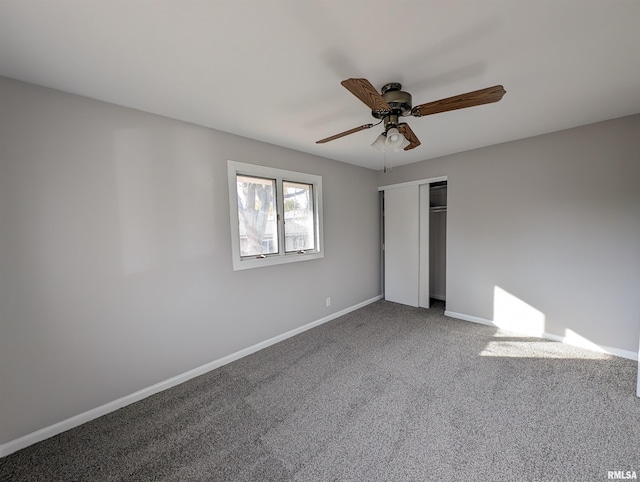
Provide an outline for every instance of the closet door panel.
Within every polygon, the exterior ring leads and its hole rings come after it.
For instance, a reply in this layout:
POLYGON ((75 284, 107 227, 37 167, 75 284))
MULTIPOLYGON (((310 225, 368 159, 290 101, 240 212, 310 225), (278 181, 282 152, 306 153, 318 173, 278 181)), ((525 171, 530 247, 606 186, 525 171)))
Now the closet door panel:
POLYGON ((385 207, 385 299, 391 301, 417 307, 419 303, 419 268, 420 264, 419 223, 419 189, 417 185, 385 190, 384 206, 385 207))

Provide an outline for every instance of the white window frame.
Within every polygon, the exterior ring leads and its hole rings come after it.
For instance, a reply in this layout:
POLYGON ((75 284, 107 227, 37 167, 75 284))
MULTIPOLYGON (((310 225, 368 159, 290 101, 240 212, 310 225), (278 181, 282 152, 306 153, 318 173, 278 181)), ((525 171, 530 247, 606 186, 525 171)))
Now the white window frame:
POLYGON ((316 259, 324 258, 322 199, 322 177, 315 175, 228 160, 228 176, 230 221, 232 248, 232 258, 234 271, 316 259), (240 231, 238 211, 237 175, 244 175, 272 179, 276 179, 276 204, 278 215, 277 227, 279 243, 279 253, 256 257, 242 257, 240 253, 240 231), (315 230, 315 243, 316 249, 297 252, 285 253, 284 232, 284 205, 282 195, 282 181, 289 181, 313 185, 314 218, 315 230))

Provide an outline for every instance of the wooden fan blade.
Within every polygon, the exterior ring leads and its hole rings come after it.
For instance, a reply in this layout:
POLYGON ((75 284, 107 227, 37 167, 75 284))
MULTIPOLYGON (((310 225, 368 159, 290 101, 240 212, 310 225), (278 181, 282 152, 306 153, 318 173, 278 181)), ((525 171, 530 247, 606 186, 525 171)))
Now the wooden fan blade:
POLYGON ((411 114, 416 117, 428 115, 490 103, 497 102, 501 99, 506 92, 501 84, 495 86, 451 97, 428 103, 423 104, 413 107, 411 114))
POLYGON ((364 103, 372 110, 391 110, 391 108, 381 95, 372 85, 367 79, 361 78, 351 78, 341 82, 342 85, 364 103))
POLYGON ((410 150, 421 145, 421 141, 417 137, 408 124, 403 123, 398 125, 397 130, 411 143, 403 149, 406 151, 410 150))
POLYGON ((374 125, 372 124, 366 124, 340 133, 320 140, 316 141, 317 144, 322 144, 351 134, 357 132, 370 128, 374 125))

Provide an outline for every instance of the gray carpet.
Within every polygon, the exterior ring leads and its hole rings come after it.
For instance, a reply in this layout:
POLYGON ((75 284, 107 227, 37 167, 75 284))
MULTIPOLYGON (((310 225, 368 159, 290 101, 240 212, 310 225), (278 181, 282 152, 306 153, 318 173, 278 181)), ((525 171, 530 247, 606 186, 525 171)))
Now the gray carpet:
POLYGON ((264 481, 281 480, 312 481, 352 480, 357 481, 468 481, 598 481, 607 480, 609 470, 634 470, 640 475, 640 399, 635 397, 637 362, 533 338, 522 337, 489 327, 444 317, 441 306, 426 310, 380 301, 190 381, 1 459, 0 481, 110 481, 167 480, 264 481))

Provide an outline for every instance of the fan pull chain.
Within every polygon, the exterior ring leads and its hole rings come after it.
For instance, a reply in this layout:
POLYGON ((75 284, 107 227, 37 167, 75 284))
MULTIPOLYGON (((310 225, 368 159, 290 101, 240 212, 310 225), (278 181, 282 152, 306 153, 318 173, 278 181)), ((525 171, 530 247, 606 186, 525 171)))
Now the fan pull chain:
POLYGON ((384 150, 383 165, 383 171, 384 173, 391 172, 392 170, 392 155, 390 155, 388 159, 387 154, 390 150, 389 148, 385 146, 384 150))

